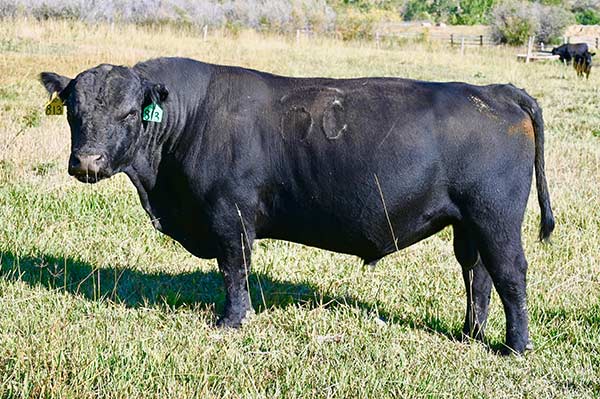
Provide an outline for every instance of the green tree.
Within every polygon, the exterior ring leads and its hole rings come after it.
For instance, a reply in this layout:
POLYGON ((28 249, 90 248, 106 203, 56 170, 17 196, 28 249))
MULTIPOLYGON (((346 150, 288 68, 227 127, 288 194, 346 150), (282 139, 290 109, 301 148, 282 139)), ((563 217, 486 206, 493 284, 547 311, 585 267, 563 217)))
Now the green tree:
POLYGON ((409 0, 406 5, 404 18, 407 20, 431 19, 437 21, 449 21, 459 7, 459 0, 409 0))
POLYGON ((495 3, 495 0, 461 0, 450 21, 452 24, 467 25, 482 24, 487 22, 491 10, 495 3))
POLYGON ((580 11, 575 14, 575 18, 578 23, 584 25, 596 25, 600 24, 600 13, 596 12, 597 11, 590 9, 580 11))

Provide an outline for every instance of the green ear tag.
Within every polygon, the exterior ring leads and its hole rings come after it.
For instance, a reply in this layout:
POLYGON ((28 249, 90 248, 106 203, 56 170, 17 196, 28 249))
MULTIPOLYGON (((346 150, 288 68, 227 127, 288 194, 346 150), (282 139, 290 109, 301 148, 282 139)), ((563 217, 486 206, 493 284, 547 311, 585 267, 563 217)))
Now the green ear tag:
POLYGON ((153 103, 144 108, 143 113, 143 120, 145 121, 161 123, 163 116, 163 111, 161 107, 157 104, 153 103))
POLYGON ((53 92, 50 101, 46 104, 45 109, 45 114, 48 115, 63 115, 63 106, 64 106, 63 102, 59 96, 58 98, 58 94, 57 92, 53 92))

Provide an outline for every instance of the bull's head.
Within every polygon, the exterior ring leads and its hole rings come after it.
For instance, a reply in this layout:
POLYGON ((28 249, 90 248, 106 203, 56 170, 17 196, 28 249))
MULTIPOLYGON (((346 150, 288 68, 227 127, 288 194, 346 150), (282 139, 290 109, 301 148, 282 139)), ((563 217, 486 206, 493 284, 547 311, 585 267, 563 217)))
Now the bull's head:
POLYGON ((67 117, 71 132, 71 151, 68 168, 68 173, 83 182, 93 183, 118 173, 131 163, 143 130, 142 111, 148 104, 164 102, 169 94, 165 85, 147 81, 141 77, 131 68, 103 64, 83 72, 73 79, 49 72, 41 73, 40 80, 50 94, 56 91, 67 107, 67 117))

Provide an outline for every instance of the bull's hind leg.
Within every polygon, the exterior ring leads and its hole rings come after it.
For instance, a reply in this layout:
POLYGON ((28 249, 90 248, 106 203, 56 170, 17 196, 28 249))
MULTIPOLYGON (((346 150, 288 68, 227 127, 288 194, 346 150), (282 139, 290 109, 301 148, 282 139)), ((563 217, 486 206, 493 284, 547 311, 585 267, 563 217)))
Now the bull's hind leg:
POLYGON ((463 335, 483 341, 484 337, 484 332, 487 319, 492 285, 492 281, 480 258, 476 241, 472 236, 463 226, 454 225, 454 251, 457 259, 462 268, 463 277, 465 284, 467 301, 466 310, 466 315, 463 330, 463 335))
POLYGON ((495 288, 498 293, 503 304, 506 320, 506 346, 508 350, 502 351, 506 353, 514 352, 521 353, 531 348, 528 330, 528 318, 526 300, 526 278, 527 264, 521 242, 520 231, 520 225, 509 229, 500 222, 488 224, 495 230, 483 230, 479 240, 479 250, 484 264, 492 279, 495 288))

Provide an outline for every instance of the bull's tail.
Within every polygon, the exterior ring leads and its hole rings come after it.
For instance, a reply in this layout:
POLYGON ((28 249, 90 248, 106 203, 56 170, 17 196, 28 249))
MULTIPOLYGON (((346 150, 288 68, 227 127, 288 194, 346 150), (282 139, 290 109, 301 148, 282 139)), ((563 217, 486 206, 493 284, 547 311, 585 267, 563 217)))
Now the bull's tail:
POLYGON ((555 221, 552 210, 545 173, 544 150, 544 123, 541 109, 535 100, 524 92, 522 92, 522 97, 519 102, 523 109, 530 115, 533 125, 534 130, 535 156, 534 166, 536 179, 536 186, 541 215, 539 238, 543 242, 549 238, 555 226, 555 221))

